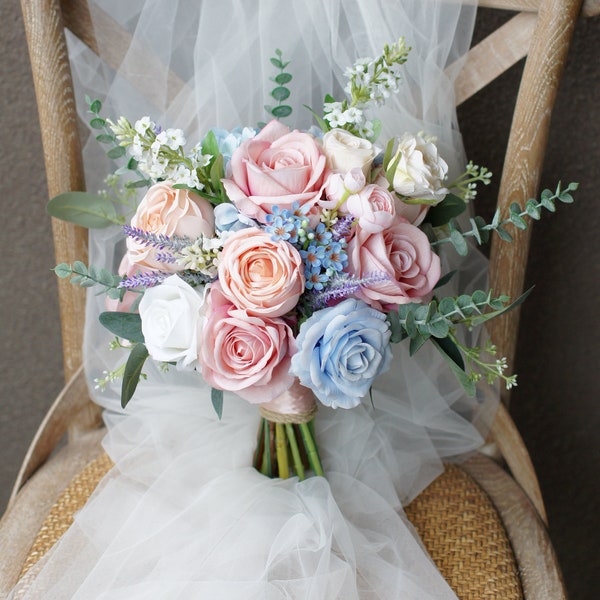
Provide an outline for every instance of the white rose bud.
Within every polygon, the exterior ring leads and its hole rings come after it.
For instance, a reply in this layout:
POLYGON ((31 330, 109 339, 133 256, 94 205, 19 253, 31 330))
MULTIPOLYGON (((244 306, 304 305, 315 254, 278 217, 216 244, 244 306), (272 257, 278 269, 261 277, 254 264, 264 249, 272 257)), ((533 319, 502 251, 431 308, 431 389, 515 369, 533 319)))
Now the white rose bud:
POLYGON ((398 148, 394 158, 389 162, 392 166, 400 155, 400 159, 393 175, 393 188, 399 195, 409 198, 419 199, 422 203, 436 205, 448 194, 448 189, 442 185, 448 171, 448 165, 439 155, 436 145, 431 140, 418 135, 414 135, 406 133, 398 141, 398 148))
POLYGON ((323 138, 323 149, 328 161, 331 170, 345 173, 354 168, 360 168, 365 176, 368 176, 373 160, 380 150, 367 140, 356 136, 342 129, 333 129, 325 134, 323 138))
POLYGON ((139 305, 139 312, 142 322, 141 326, 146 346, 151 357, 157 361, 175 362, 179 369, 190 370, 196 367, 198 356, 198 344, 204 319, 203 310, 205 298, 205 288, 193 288, 176 275, 172 275, 156 286, 147 289, 139 305))

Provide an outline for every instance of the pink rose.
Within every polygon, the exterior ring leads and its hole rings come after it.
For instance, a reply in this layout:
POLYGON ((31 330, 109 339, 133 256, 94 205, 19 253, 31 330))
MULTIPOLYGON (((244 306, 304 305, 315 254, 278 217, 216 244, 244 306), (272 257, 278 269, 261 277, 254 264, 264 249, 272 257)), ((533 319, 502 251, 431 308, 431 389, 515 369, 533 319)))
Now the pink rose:
MULTIPOLYGON (((429 205, 420 203, 408 203, 404 201, 395 194, 395 206, 396 214, 404 218, 414 225, 417 226, 422 223, 430 207, 429 205)), ((388 188, 388 183, 385 177, 381 176, 375 182, 376 184, 383 187, 388 188)))
MULTIPOLYGON (((214 237, 214 215, 212 205, 205 199, 186 189, 175 189, 169 183, 162 182, 151 186, 140 203, 134 216, 131 221, 131 226, 156 234, 186 236, 193 239, 201 235, 209 237, 214 237)), ((134 265, 144 270, 177 271, 182 269, 176 265, 168 265, 156 260, 156 249, 136 241, 131 238, 127 238, 127 251, 130 262, 134 265)))
POLYGON ((254 316, 230 303, 222 294, 218 282, 210 287, 208 317, 203 328, 202 340, 199 345, 200 361, 203 379, 214 388, 235 392, 249 402, 255 404, 269 402, 287 390, 294 381, 294 376, 289 373, 291 357, 297 349, 292 331, 283 319, 254 316))
POLYGON ((295 307, 304 289, 305 281, 301 256, 294 246, 283 240, 273 241, 270 234, 256 228, 248 228, 239 231, 228 237, 221 252, 218 268, 218 277, 224 296, 238 308, 246 310, 248 314, 274 317, 283 315, 295 307))
POLYGON ((387 277, 360 288, 356 295, 375 308, 380 309, 391 310, 400 304, 424 301, 429 297, 433 288, 439 279, 441 270, 439 257, 432 251, 426 235, 415 226, 397 215, 389 229, 374 233, 364 230, 360 225, 356 225, 356 233, 348 246, 349 272, 356 277, 362 278, 380 274, 387 277))
POLYGON ((362 171, 358 168, 354 168, 344 174, 331 172, 328 176, 325 185, 325 199, 319 200, 319 206, 326 209, 337 210, 339 214, 348 214, 346 202, 350 195, 358 193, 365 187, 366 183, 365 177, 362 171))
POLYGON ((363 231, 367 233, 377 233, 391 226, 394 220, 395 212, 395 204, 393 196, 384 188, 373 184, 365 186, 358 194, 350 195, 347 201, 347 209, 349 213, 358 219, 358 223, 363 231))
POLYGON ((234 152, 230 161, 231 177, 223 180, 224 187, 230 199, 242 213, 263 223, 267 214, 271 214, 274 204, 283 209, 291 209, 295 202, 309 210, 316 203, 320 196, 326 173, 326 158, 320 146, 311 135, 297 131, 292 131, 274 119, 254 138, 243 142, 234 152))

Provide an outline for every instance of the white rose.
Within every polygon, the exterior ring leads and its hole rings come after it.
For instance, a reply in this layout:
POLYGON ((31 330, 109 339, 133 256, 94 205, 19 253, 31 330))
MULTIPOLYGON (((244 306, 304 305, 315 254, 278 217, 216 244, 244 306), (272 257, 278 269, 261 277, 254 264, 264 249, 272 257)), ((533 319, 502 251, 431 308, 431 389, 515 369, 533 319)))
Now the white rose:
POLYGON ((448 170, 448 164, 439 156, 437 148, 431 139, 424 138, 420 135, 414 135, 406 133, 398 141, 398 149, 390 164, 394 163, 400 154, 400 159, 394 173, 393 182, 393 188, 401 196, 418 199, 424 204, 438 204, 448 193, 448 189, 443 186, 448 170))
POLYGON ((323 149, 328 161, 329 165, 332 170, 345 173, 354 168, 360 168, 365 176, 367 177, 373 161, 375 157, 378 153, 379 149, 366 139, 360 138, 342 129, 333 129, 325 134, 323 138, 323 149))
POLYGON ((194 369, 197 363, 198 353, 198 343, 204 318, 203 310, 205 298, 205 288, 193 288, 176 275, 172 275, 158 285, 147 290, 139 304, 139 312, 142 322, 141 326, 146 346, 151 357, 157 361, 175 362, 178 369, 194 369))

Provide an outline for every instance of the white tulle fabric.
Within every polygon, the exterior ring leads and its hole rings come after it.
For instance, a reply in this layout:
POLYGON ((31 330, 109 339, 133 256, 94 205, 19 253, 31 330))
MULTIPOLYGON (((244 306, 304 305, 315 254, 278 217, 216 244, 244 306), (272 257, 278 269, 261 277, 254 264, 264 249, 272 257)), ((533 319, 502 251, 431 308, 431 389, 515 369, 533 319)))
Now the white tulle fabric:
MULTIPOLYGON (((442 463, 480 447, 495 407, 495 393, 484 387, 475 399, 467 399, 437 352, 425 346, 412 358, 404 344, 394 346, 394 365, 374 386, 373 399, 350 411, 320 408, 315 429, 327 478, 269 480, 251 468, 259 416, 255 407, 226 394, 223 421, 217 419, 210 403, 210 390, 195 373, 162 373, 152 366, 125 412, 120 408, 118 386, 103 393, 92 389, 94 400, 103 406, 108 432, 103 444, 116 466, 103 481, 69 531, 14 594, 14 598, 143 599, 322 599, 455 598, 437 571, 401 509, 442 471, 442 463)), ((181 127, 193 144, 210 128, 252 125, 265 118, 263 106, 272 86, 269 56, 281 47, 294 75, 292 125, 306 129, 311 123, 301 104, 319 107, 326 92, 341 93, 344 68, 363 56, 375 56, 385 44, 403 35, 412 49, 402 90, 378 115, 384 123, 382 142, 405 131, 433 133, 454 174, 465 164, 453 107, 452 84, 443 70, 462 56, 469 46, 475 8, 451 1, 423 0, 221 0, 217 1, 181 0, 99 0, 91 3, 100 48, 111 19, 134 36, 128 51, 111 66, 97 61, 83 45, 69 39, 79 100, 85 93, 104 100, 104 114, 128 116, 131 120, 147 114, 165 127, 181 127)), ((96 324, 103 300, 89 295, 85 350, 87 371, 90 381, 123 362, 125 355, 107 351, 111 335, 96 324)), ((116 268, 124 248, 120 231, 92 231, 90 263, 116 268)), ((455 257, 443 257, 445 269, 461 267, 447 292, 485 287, 486 263, 476 255, 459 265, 455 257)), ((98 188, 109 169, 95 140, 85 147, 89 189, 98 188)))

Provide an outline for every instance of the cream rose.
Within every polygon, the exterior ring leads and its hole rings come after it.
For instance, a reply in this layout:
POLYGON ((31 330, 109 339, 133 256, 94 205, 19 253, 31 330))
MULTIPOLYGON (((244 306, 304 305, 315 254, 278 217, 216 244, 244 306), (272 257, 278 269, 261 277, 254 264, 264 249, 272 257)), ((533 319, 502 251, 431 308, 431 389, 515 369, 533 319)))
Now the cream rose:
MULTIPOLYGON (((136 213, 131 220, 131 225, 144 231, 155 234, 187 236, 193 239, 201 235, 213 237, 215 233, 214 228, 214 215, 212 205, 205 199, 186 189, 175 189, 168 183, 162 182, 151 186, 138 206, 136 213)), ((181 269, 176 265, 167 265, 156 260, 156 249, 139 242, 129 237, 127 241, 127 254, 131 264, 145 270, 167 270, 176 271, 181 269)))
POLYGON ((198 348, 203 321, 203 310, 205 295, 205 287, 193 288, 176 275, 172 275, 156 286, 147 289, 139 304, 139 311, 145 344, 151 357, 157 361, 175 362, 180 369, 192 369, 197 366, 198 348))
POLYGON ((447 163, 439 156, 437 148, 433 141, 422 136, 406 133, 398 141, 398 149, 390 164, 392 164, 400 157, 399 161, 393 176, 393 188, 401 196, 418 199, 434 205, 440 202, 448 193, 448 189, 444 187, 443 183, 447 175, 448 169, 447 163))
POLYGON ((367 177, 374 159, 380 150, 366 139, 360 138, 342 129, 333 129, 325 134, 323 138, 323 148, 329 164, 330 168, 335 171, 345 173, 354 168, 360 168, 365 176, 367 177))
POLYGON ((305 281, 301 256, 295 247, 283 240, 273 241, 270 234, 256 228, 247 228, 234 233, 227 238, 221 253, 218 269, 218 277, 224 296, 238 308, 243 309, 252 315, 275 317, 284 315, 295 307, 304 289, 305 281))
POLYGON ((223 184, 229 198, 243 214, 264 223, 267 214, 272 213, 272 209, 275 205, 282 209, 292 209, 295 202, 307 212, 312 208, 320 197, 322 188, 327 172, 325 154, 312 135, 298 131, 292 131, 277 121, 270 121, 255 138, 245 141, 234 151, 230 163, 231 177, 224 179, 223 184))

